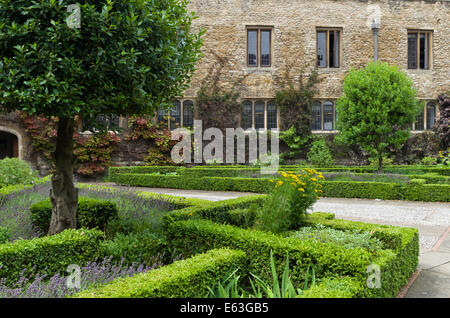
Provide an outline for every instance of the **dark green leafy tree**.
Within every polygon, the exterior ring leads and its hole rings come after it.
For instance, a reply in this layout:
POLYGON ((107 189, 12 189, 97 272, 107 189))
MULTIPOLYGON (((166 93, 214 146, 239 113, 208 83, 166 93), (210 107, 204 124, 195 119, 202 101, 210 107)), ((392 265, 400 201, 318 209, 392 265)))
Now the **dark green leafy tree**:
POLYGON ((8 112, 20 110, 30 115, 58 116, 57 139, 53 156, 55 171, 52 177, 52 189, 50 194, 53 210, 49 234, 54 234, 76 226, 77 191, 73 183, 73 136, 75 115, 88 120, 98 116, 144 114, 153 113, 157 107, 167 105, 172 98, 181 94, 188 84, 200 54, 202 32, 191 32, 191 23, 195 16, 186 9, 187 1, 171 0, 88 0, 83 1, 61 0, 0 0, 0 105, 2 111, 8 112), (68 6, 74 3, 79 9, 79 28, 74 21, 78 12, 68 6))
POLYGON ((383 161, 383 155, 387 155, 390 147, 400 148, 408 139, 411 126, 423 106, 419 102, 411 79, 402 71, 398 67, 379 62, 372 62, 361 70, 352 69, 345 78, 343 85, 343 95, 337 100, 337 126, 340 131, 338 141, 348 144, 357 144, 378 160, 378 171, 382 173, 383 161))

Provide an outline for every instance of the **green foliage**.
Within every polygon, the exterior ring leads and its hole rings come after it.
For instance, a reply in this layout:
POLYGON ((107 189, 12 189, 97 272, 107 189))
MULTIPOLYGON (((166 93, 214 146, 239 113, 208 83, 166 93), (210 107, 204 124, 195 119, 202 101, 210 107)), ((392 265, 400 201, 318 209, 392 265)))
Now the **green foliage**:
POLYGON ((0 244, 2 244, 8 242, 10 238, 10 234, 8 228, 3 226, 0 226, 0 244))
POLYGON ((334 162, 331 152, 326 143, 324 137, 319 137, 313 142, 310 150, 307 155, 308 161, 313 165, 318 167, 322 167, 333 166, 334 162))
POLYGON ((275 100, 275 104, 279 107, 282 120, 283 127, 279 127, 285 131, 280 134, 280 139, 289 146, 290 150, 285 156, 289 158, 296 157, 302 153, 311 136, 311 110, 310 105, 313 97, 317 90, 317 85, 319 81, 317 72, 313 71, 307 78, 302 71, 298 77, 298 80, 294 80, 290 75, 291 67, 287 66, 284 74, 280 79, 276 85, 280 88, 276 91, 275 100))
MULTIPOLYGON (((251 298, 294 298, 302 295, 304 290, 308 289, 310 277, 308 267, 305 281, 303 284, 303 291, 301 288, 295 288, 291 280, 289 266, 289 258, 286 259, 283 273, 280 280, 274 263, 273 255, 271 253, 270 258, 270 266, 272 274, 272 281, 270 285, 257 276, 250 273, 253 276, 254 280, 250 279, 250 284, 253 292, 247 293, 238 286, 240 276, 236 276, 237 269, 222 281, 220 281, 212 288, 208 288, 210 292, 208 297, 217 298, 242 298, 246 297, 251 298)), ((315 275, 314 270, 312 267, 311 284, 313 287, 315 283, 315 275)))
POLYGON ((95 230, 80 229, 78 230, 65 230, 64 232, 51 236, 29 240, 19 240, 12 243, 0 244, 0 277, 5 278, 9 281, 14 282, 23 274, 26 276, 31 273, 47 274, 51 276, 57 273, 66 274, 67 266, 71 264, 78 264, 81 266, 88 262, 105 256, 101 248, 100 243, 104 237, 102 232, 95 230))
POLYGON ((438 96, 439 104, 439 117, 434 126, 433 125, 433 130, 439 139, 440 143, 441 149, 446 149, 450 147, 450 92, 449 90, 446 94, 441 94, 438 96))
POLYGON ((21 160, 17 158, 5 158, 0 160, 0 188, 7 186, 13 185, 26 184, 32 184, 36 181, 37 177, 36 172, 32 170, 29 163, 25 161, 21 160))
POLYGON ((68 0, 31 2, 26 0, 2 0, 0 35, 5 44, 0 48, 1 61, 0 66, 0 104, 5 111, 22 110, 30 114, 71 118, 76 115, 83 115, 86 119, 109 114, 126 115, 152 112, 158 106, 181 94, 188 85, 196 63, 200 56, 201 34, 192 32, 191 25, 194 15, 187 12, 187 2, 172 0, 141 1, 137 0, 128 1, 120 0, 112 2, 105 0, 80 4, 81 28, 69 28, 65 21, 71 13, 67 12, 68 0))
POLYGON ((105 255, 112 256, 115 261, 121 261, 123 259, 126 264, 146 264, 150 265, 158 261, 162 261, 164 256, 166 256, 166 260, 170 255, 163 255, 167 244, 162 236, 157 234, 150 230, 134 233, 132 232, 127 234, 117 233, 112 240, 105 241, 103 245, 105 250, 105 255))
POLYGON ((279 136, 280 140, 284 142, 289 148, 289 152, 280 154, 284 158, 294 158, 298 156, 303 153, 308 143, 311 139, 311 134, 302 135, 298 134, 295 127, 291 126, 289 129, 281 131, 279 136))
POLYGON ((213 285, 216 281, 217 277, 220 277, 230 272, 236 268, 246 268, 246 257, 244 252, 227 249, 215 249, 199 255, 183 260, 175 262, 171 264, 146 273, 139 274, 132 277, 122 278, 94 289, 89 289, 74 295, 75 298, 188 298, 194 298, 205 297, 208 292, 208 287, 213 285))
POLYGON ((335 242, 342 245, 345 248, 350 248, 361 247, 371 252, 374 252, 383 248, 383 243, 378 239, 372 237, 370 233, 366 232, 354 231, 350 231, 346 232, 326 227, 321 224, 319 224, 313 227, 303 227, 299 230, 295 232, 292 236, 298 239, 315 239, 324 242, 335 242))
MULTIPOLYGON (((369 166, 375 168, 379 167, 378 166, 378 162, 379 158, 377 157, 369 157, 369 166)), ((390 158, 386 156, 384 156, 383 155, 382 160, 384 166, 388 166, 393 164, 393 159, 390 158)))
MULTIPOLYGON (((97 228, 104 231, 109 221, 116 219, 118 216, 118 211, 116 205, 112 202, 80 197, 78 202, 77 219, 77 223, 78 227, 89 228, 97 228)), ((49 199, 30 205, 30 208, 32 223, 39 228, 42 232, 47 233, 49 228, 52 214, 52 207, 49 199)))
POLYGON ((422 158, 421 163, 424 165, 435 165, 437 162, 437 158, 435 157, 425 156, 427 157, 422 158))
POLYGON ((306 169, 297 174, 291 172, 278 172, 281 176, 276 180, 268 180, 275 183, 274 188, 269 194, 265 203, 258 210, 256 222, 256 226, 261 229, 271 231, 275 233, 279 233, 284 232, 290 229, 295 229, 302 225, 307 212, 318 199, 318 194, 323 192, 319 189, 323 186, 319 184, 319 180, 324 179, 322 175, 316 171, 311 169, 306 169))
MULTIPOLYGON (((387 154, 389 147, 400 149, 409 136, 409 130, 404 127, 409 127, 415 120, 416 116, 423 107, 419 102, 411 79, 396 66, 391 66, 386 63, 372 62, 360 70, 352 69, 345 78, 343 85, 343 94, 337 101, 337 110, 338 115, 337 127, 340 131, 338 140, 346 144, 358 144, 373 156, 381 160, 383 155, 387 154)), ((377 168, 382 170, 382 165, 377 168)))
MULTIPOLYGON (((314 264, 315 274, 320 282, 304 292, 300 297, 395 297, 399 289, 406 284, 409 277, 415 270, 418 263, 418 233, 417 229, 364 223, 331 218, 329 214, 325 215, 314 213, 306 219, 306 225, 313 226, 320 224, 343 232, 368 232, 373 237, 383 242, 383 249, 370 253, 361 247, 343 249, 341 245, 334 242, 323 243, 316 240, 306 239, 285 238, 271 233, 242 229, 234 226, 219 224, 198 218, 209 218, 217 222, 227 222, 226 202, 221 202, 222 209, 212 206, 208 208, 185 209, 173 212, 166 219, 169 236, 167 241, 188 255, 202 252, 213 248, 224 247, 240 249, 246 252, 249 263, 247 267, 249 271, 260 277, 266 282, 271 280, 271 272, 265 265, 271 251, 273 254, 275 267, 279 273, 287 265, 284 261, 288 254, 293 285, 304 282, 308 264, 314 264), (372 263, 380 266, 382 288, 366 288, 366 267, 372 263)), ((251 200, 241 201, 241 208, 260 202, 258 197, 251 200)))

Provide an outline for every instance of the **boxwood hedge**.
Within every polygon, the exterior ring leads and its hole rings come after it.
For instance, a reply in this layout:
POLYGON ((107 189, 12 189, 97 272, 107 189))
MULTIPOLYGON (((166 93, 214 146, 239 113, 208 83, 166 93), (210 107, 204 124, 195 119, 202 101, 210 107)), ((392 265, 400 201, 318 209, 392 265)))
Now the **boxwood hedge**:
POLYGON ((174 262, 174 263, 146 273, 138 274, 132 277, 120 278, 102 286, 93 289, 89 289, 74 295, 75 298, 146 298, 205 297, 208 292, 208 288, 216 284, 218 278, 230 273, 239 268, 245 272, 247 260, 245 252, 226 249, 217 249, 183 260, 174 262))
MULTIPOLYGON (((450 202, 450 184, 420 184, 414 183, 406 185, 395 183, 375 182, 353 181, 323 181, 323 197, 358 198, 394 200, 433 201, 450 202)), ((214 177, 210 177, 186 178, 185 176, 167 175, 139 174, 114 174, 110 180, 118 184, 136 186, 156 187, 218 191, 235 191, 261 193, 267 193, 273 188, 273 184, 266 178, 214 177)))
POLYGON ((56 273, 65 273, 67 266, 71 264, 76 264, 83 265, 88 262, 96 259, 105 257, 101 244, 105 234, 97 230, 80 229, 78 230, 66 230, 58 234, 30 240, 19 240, 12 243, 8 242, 0 245, 0 277, 12 282, 17 281, 22 274, 26 275, 31 272, 46 274, 50 276, 56 273))

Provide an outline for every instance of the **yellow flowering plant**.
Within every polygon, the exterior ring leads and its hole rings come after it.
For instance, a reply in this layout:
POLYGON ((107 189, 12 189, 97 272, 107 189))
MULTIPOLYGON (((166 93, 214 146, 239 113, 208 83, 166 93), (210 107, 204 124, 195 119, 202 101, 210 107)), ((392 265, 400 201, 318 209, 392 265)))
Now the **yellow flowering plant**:
POLYGON ((269 195, 258 217, 258 226, 263 229, 278 233, 292 229, 296 229, 301 226, 309 208, 314 204, 323 192, 321 182, 324 178, 322 174, 313 169, 306 168, 297 173, 290 171, 286 172, 282 171, 278 172, 278 178, 270 180, 274 185, 274 189, 269 195))

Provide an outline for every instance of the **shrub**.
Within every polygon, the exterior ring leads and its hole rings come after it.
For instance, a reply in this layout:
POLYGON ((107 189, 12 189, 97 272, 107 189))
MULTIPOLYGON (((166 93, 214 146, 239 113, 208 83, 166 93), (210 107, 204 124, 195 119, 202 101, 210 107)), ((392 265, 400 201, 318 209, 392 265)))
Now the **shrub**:
POLYGON ((323 226, 324 225, 318 224, 312 227, 303 227, 291 236, 300 239, 315 239, 324 242, 334 242, 340 244, 345 248, 350 248, 361 247, 371 252, 374 252, 383 248, 383 244, 378 238, 373 238, 369 232, 362 231, 343 231, 323 226))
POLYGON ((37 177, 36 173, 31 168, 28 162, 21 160, 17 158, 7 158, 0 160, 0 188, 11 185, 24 184, 32 184, 37 177))
POLYGON ((308 160, 315 166, 320 167, 333 166, 334 162, 331 152, 326 143, 324 139, 325 138, 320 137, 314 141, 310 150, 307 155, 308 160))
POLYGON ((136 275, 132 277, 118 279, 110 283, 97 288, 84 291, 73 296, 77 298, 169 298, 175 297, 180 298, 205 297, 208 292, 208 287, 213 285, 217 278, 226 274, 237 268, 244 270, 246 267, 246 257, 244 252, 227 249, 216 249, 187 259, 175 262, 171 264, 149 272, 136 275))
POLYGON ((112 256, 114 260, 119 261, 123 258, 126 264, 131 264, 135 263, 144 264, 151 264, 157 261, 162 262, 164 256, 166 259, 166 263, 170 261, 170 255, 162 255, 166 250, 167 245, 165 238, 149 230, 136 233, 131 233, 127 234, 117 233, 115 237, 111 240, 105 241, 104 246, 106 255, 112 256))
POLYGON ((256 223, 259 228, 277 233, 297 228, 301 225, 308 209, 316 202, 319 193, 321 193, 319 179, 323 179, 322 174, 312 169, 304 169, 301 173, 297 174, 282 172, 278 172, 281 176, 276 180, 269 180, 275 183, 275 187, 258 213, 256 223))
POLYGON ((104 258, 104 254, 100 244, 104 237, 103 233, 97 230, 92 230, 84 229, 74 230, 70 229, 55 235, 29 240, 19 240, 12 243, 0 244, 0 277, 4 278, 9 282, 16 282, 21 275, 27 276, 33 273, 44 275, 53 275, 57 273, 65 273, 68 265, 73 264, 77 264, 82 265, 97 258, 104 258))
MULTIPOLYGON (((108 222, 117 218, 118 212, 116 205, 112 202, 80 197, 78 201, 77 218, 77 227, 94 228, 98 228, 101 230, 105 230, 108 222)), ((49 228, 52 214, 52 206, 49 198, 30 206, 30 208, 32 223, 45 233, 47 233, 49 228)))
POLYGON ((0 244, 2 244, 8 242, 10 238, 10 234, 8 228, 3 226, 0 226, 0 244))

